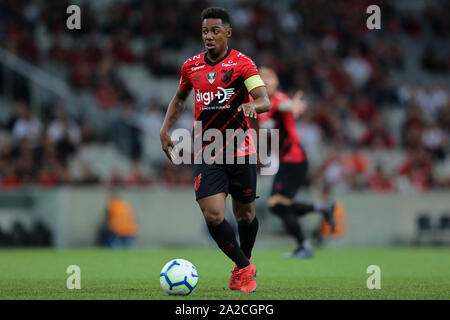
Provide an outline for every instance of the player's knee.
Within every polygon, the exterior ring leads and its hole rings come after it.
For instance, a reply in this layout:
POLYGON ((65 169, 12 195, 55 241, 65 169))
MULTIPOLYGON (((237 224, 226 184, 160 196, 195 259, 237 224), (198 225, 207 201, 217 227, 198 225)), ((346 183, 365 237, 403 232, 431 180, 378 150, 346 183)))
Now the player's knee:
POLYGON ((286 215, 285 214, 287 210, 287 206, 284 205, 279 203, 277 203, 270 206, 269 205, 269 210, 274 214, 280 216, 286 215))
POLYGON ((241 210, 238 212, 239 213, 235 215, 236 221, 239 224, 250 224, 253 220, 255 216, 254 212, 251 210, 241 210))
POLYGON ((224 215, 219 212, 217 212, 213 210, 204 209, 202 210, 205 221, 206 221, 207 225, 212 226, 216 226, 220 224, 223 220, 224 219, 224 215))
POLYGON ((268 201, 268 206, 271 207, 272 207, 279 204, 283 205, 288 206, 292 205, 293 201, 292 199, 287 197, 280 194, 276 194, 272 196, 271 196, 268 201))

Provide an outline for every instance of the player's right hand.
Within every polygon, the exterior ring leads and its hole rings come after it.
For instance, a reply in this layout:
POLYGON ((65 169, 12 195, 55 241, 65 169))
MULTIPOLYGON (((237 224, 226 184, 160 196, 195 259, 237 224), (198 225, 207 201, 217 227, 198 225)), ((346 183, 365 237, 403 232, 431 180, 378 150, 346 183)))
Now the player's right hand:
POLYGON ((167 132, 160 132, 160 137, 162 148, 169 160, 173 163, 171 148, 173 149, 174 148, 174 144, 170 136, 167 132))
POLYGON ((242 111, 244 113, 245 117, 253 118, 257 119, 257 113, 255 109, 254 104, 251 102, 247 103, 245 103, 239 106, 237 110, 240 112, 242 111))

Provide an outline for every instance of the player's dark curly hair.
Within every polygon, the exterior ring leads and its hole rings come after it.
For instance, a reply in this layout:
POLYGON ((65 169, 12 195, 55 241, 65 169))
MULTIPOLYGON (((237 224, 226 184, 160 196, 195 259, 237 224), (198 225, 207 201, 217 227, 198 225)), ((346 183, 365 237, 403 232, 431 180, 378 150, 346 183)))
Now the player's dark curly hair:
POLYGON ((216 19, 221 19, 223 24, 226 25, 230 25, 230 17, 228 12, 225 8, 219 7, 208 7, 201 12, 201 22, 205 19, 211 18, 216 19))

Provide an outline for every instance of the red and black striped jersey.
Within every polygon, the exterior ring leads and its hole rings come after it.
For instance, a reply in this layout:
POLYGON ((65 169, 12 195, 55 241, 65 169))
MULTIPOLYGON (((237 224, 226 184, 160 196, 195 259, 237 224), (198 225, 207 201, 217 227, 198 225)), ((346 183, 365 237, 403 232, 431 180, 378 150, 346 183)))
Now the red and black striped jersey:
POLYGON ((269 112, 260 114, 258 116, 258 120, 260 124, 264 122, 272 120, 274 122, 273 129, 279 129, 279 161, 287 163, 299 163, 306 160, 306 154, 301 145, 301 141, 296 129, 296 124, 292 111, 286 111, 284 112, 280 111, 280 105, 284 103, 290 103, 290 98, 284 93, 278 90, 270 97, 271 108, 269 112))
POLYGON ((223 148, 214 156, 217 157, 221 152, 225 160, 226 152, 233 152, 233 157, 248 155, 256 152, 252 135, 247 135, 243 143, 239 146, 233 140, 236 136, 227 139, 226 129, 231 129, 235 131, 241 128, 245 134, 250 127, 249 119, 237 110, 240 105, 249 101, 249 91, 264 84, 260 81, 253 81, 255 77, 259 79, 257 65, 248 57, 235 49, 228 49, 224 57, 214 62, 209 60, 204 52, 188 59, 182 67, 179 89, 184 91, 194 89, 195 98, 194 129, 201 122, 202 127, 201 134, 194 135, 194 157, 197 158, 201 153, 221 132, 223 139, 223 148), (216 133, 210 141, 203 141, 203 134, 210 129, 214 129, 216 133), (201 151, 195 148, 197 138, 202 140, 201 151), (225 149, 231 143, 235 144, 233 149, 225 149))

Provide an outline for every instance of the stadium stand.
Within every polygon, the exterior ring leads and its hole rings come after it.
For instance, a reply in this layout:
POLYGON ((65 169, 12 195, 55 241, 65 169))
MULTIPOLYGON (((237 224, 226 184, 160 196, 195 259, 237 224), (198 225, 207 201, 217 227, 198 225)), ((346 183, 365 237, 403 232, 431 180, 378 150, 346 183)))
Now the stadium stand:
MULTIPOLYGON (((79 1, 82 13, 82 29, 71 31, 64 29, 68 1, 0 1, 0 188, 14 189, 30 183, 49 188, 66 184, 100 183, 149 184, 153 182, 191 185, 190 166, 170 167, 159 147, 159 124, 178 81, 181 64, 192 54, 203 50, 200 38, 200 20, 186 18, 198 15, 211 2, 202 0, 182 1, 79 1)), ((270 64, 279 72, 282 88, 291 94, 299 89, 305 92, 310 109, 298 122, 298 128, 312 162, 311 183, 329 183, 335 191, 368 190, 375 192, 426 192, 430 189, 450 189, 450 121, 449 76, 450 62, 449 21, 446 17, 450 5, 449 1, 376 1, 382 12, 382 30, 370 31, 354 12, 363 10, 374 1, 356 0, 329 2, 324 6, 320 0, 300 1, 223 1, 233 16, 233 46, 254 58, 258 65, 270 64)), ((190 109, 179 122, 179 126, 190 129, 193 117, 190 109)))

